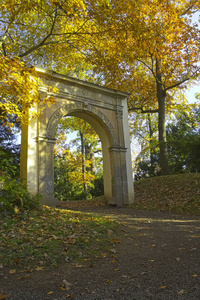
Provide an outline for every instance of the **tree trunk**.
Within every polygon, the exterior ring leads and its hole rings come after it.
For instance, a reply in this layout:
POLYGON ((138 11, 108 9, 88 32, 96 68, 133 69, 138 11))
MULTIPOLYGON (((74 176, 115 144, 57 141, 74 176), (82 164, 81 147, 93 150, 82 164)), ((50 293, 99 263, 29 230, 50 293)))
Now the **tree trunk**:
POLYGON ((83 134, 79 131, 81 139, 81 146, 82 162, 82 169, 83 183, 84 191, 87 192, 87 188, 86 175, 85 159, 85 148, 83 134))
POLYGON ((94 152, 90 152, 90 163, 91 161, 90 166, 90 170, 93 175, 95 172, 95 164, 94 163, 95 159, 94 152))
POLYGON ((165 108, 165 104, 166 92, 162 85, 161 68, 160 70, 161 63, 158 59, 156 62, 156 69, 157 89, 158 109, 159 118, 158 123, 159 138, 160 158, 161 171, 161 175, 165 175, 169 174, 168 159, 167 141, 166 136, 165 115, 166 117, 165 108))
POLYGON ((153 132, 152 127, 151 120, 151 116, 148 112, 147 116, 149 128, 149 140, 150 156, 150 165, 151 163, 150 170, 150 175, 153 175, 154 168, 153 167, 154 162, 153 159, 153 152, 154 154, 152 143, 153 132))

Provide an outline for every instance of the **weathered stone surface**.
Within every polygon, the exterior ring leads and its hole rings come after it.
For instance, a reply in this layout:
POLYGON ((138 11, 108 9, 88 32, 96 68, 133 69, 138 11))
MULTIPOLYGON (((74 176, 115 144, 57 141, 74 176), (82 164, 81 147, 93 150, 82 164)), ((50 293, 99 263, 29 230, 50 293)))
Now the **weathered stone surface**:
POLYGON ((43 195, 43 203, 49 205, 57 205, 57 200, 54 196, 54 173, 53 152, 55 139, 54 136, 55 129, 60 119, 66 115, 79 117, 90 123, 99 136, 102 144, 103 152, 104 178, 104 194, 108 203, 119 206, 127 205, 133 202, 134 195, 133 188, 132 166, 131 161, 127 105, 127 93, 114 90, 103 87, 90 83, 39 68, 35 68, 41 83, 40 90, 41 98, 45 98, 52 95, 50 87, 58 87, 58 93, 54 95, 55 103, 49 107, 42 103, 35 108, 39 115, 38 119, 31 120, 30 124, 23 126, 22 131, 21 162, 21 177, 27 180, 27 184, 29 191, 33 194, 39 193, 43 195))

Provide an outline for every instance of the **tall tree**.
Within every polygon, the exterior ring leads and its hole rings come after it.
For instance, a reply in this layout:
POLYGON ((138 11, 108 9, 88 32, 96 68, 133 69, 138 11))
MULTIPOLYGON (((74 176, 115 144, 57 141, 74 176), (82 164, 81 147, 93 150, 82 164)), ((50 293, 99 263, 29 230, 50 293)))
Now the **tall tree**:
MULTIPOLYGON (((93 51, 89 53, 88 57, 93 63, 95 72, 103 77, 106 86, 122 89, 128 91, 132 90, 132 94, 129 100, 129 110, 139 109, 144 113, 154 112, 158 113, 159 119, 159 134, 160 162, 163 176, 169 173, 165 121, 166 111, 167 107, 173 105, 172 90, 178 87, 182 89, 186 87, 186 83, 198 76, 200 70, 198 65, 200 56, 200 48, 198 24, 192 23, 192 13, 200 9, 200 2, 193 0, 180 0, 176 1, 170 0, 161 0, 134 1, 127 0, 123 1, 100 1, 101 5, 98 6, 100 18, 96 18, 98 24, 106 29, 100 45, 98 43, 98 49, 94 46, 93 51)), ((94 11, 94 17, 96 17, 97 11, 95 6, 94 11)))

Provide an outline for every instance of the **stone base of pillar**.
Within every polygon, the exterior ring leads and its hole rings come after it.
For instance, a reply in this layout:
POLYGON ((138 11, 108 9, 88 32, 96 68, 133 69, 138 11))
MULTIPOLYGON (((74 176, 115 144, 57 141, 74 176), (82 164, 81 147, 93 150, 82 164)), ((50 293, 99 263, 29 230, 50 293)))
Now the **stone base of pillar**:
POLYGON ((41 198, 41 203, 44 205, 56 207, 56 206, 60 206, 60 201, 56 198, 52 196, 53 197, 43 196, 42 200, 41 198))

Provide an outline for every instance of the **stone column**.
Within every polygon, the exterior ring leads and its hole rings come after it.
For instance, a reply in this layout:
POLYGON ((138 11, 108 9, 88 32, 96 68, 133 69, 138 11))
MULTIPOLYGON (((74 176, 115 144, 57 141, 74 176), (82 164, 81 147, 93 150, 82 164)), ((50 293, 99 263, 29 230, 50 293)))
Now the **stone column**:
POLYGON ((121 175, 121 169, 119 147, 113 147, 109 148, 110 153, 111 171, 112 197, 110 204, 117 205, 115 206, 122 207, 123 205, 122 184, 121 175))
POLYGON ((29 192, 33 195, 36 195, 38 192, 38 151, 37 136, 38 124, 37 119, 31 119, 29 123, 30 124, 23 124, 22 126, 21 143, 20 164, 20 178, 26 182, 27 188, 29 192))
POLYGON ((118 132, 119 143, 120 147, 125 147, 124 133, 123 118, 123 111, 121 107, 118 107, 116 113, 117 118, 118 132))
POLYGON ((41 202, 46 205, 55 206, 59 204, 59 202, 54 196, 54 147, 55 139, 47 138, 49 137, 40 136, 38 137, 39 159, 39 193, 43 195, 41 202))

